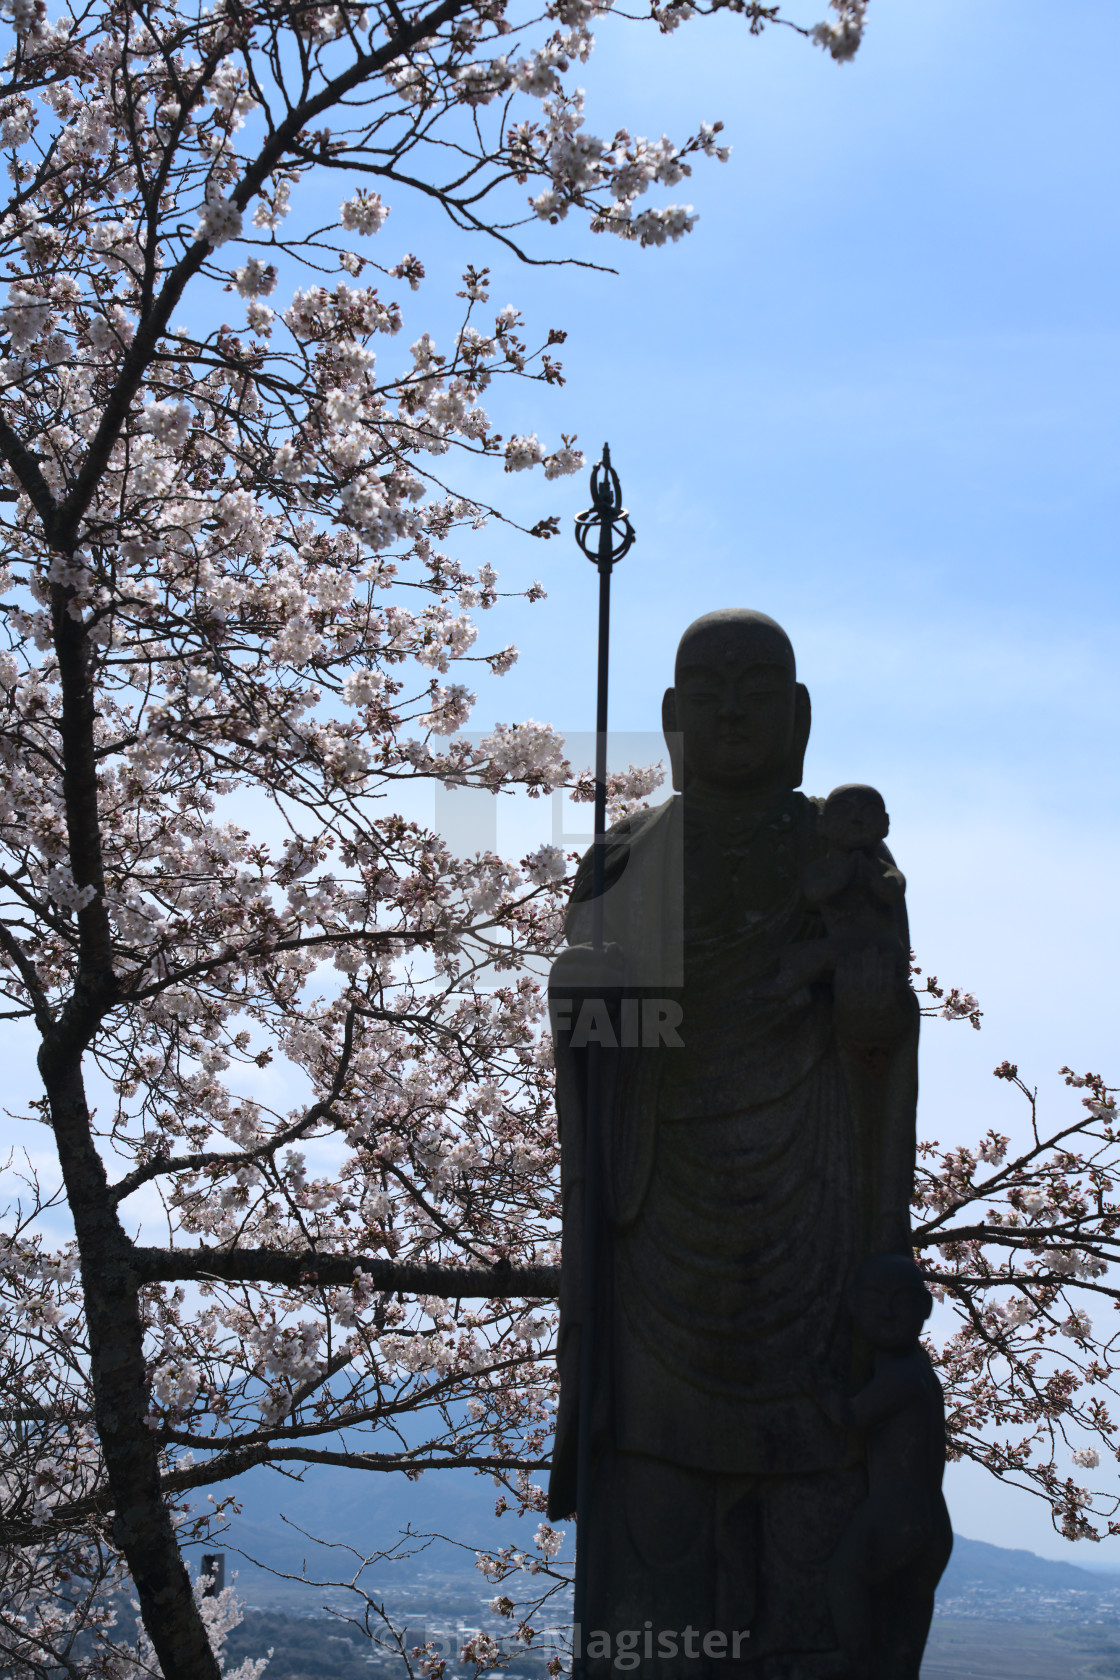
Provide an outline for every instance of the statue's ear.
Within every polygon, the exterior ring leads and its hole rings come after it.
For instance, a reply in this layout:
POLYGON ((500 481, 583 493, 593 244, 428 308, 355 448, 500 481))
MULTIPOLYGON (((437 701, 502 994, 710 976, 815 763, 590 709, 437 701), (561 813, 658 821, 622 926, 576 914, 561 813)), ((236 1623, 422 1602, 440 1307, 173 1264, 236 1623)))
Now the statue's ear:
POLYGON ((803 778, 803 764, 811 727, 811 705, 809 693, 804 684, 797 682, 795 692, 795 708, 794 737, 790 760, 790 788, 798 788, 803 778))
POLYGON ((682 792, 684 784, 683 741, 678 726, 675 688, 671 687, 665 691, 662 704, 662 723, 669 755, 672 775, 672 785, 675 791, 682 792))

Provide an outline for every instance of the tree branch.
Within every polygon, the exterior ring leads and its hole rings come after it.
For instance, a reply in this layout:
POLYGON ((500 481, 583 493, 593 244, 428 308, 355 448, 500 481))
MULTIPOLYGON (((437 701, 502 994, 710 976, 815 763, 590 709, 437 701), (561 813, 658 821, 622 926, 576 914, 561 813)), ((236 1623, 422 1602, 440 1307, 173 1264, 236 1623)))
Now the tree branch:
MULTIPOLYGON (((102 417, 80 470, 62 506, 54 508, 45 526, 51 545, 65 551, 73 545, 81 520, 97 489, 128 410, 187 285, 202 266, 213 248, 207 240, 197 238, 168 276, 150 313, 139 325, 123 359, 120 374, 105 403, 102 417)), ((417 18, 375 51, 360 55, 348 69, 324 85, 316 95, 300 103, 273 132, 232 193, 231 200, 242 212, 286 155, 307 123, 338 104, 343 96, 448 23, 467 6, 467 0, 442 0, 441 4, 417 18)))
MULTIPOLYGON (((209 1486, 241 1474, 259 1464, 279 1460, 326 1464, 378 1473, 413 1473, 429 1469, 456 1468, 483 1470, 547 1470, 548 1460, 450 1453, 440 1457, 406 1453, 387 1454, 334 1452, 301 1447, 275 1448, 264 1445, 239 1452, 221 1455, 187 1469, 169 1472, 161 1478, 160 1489, 163 1498, 195 1488, 209 1486)), ((49 1512, 38 1522, 22 1522, 18 1519, 0 1522, 0 1545, 34 1545, 91 1517, 111 1514, 114 1508, 111 1490, 105 1485, 86 1498, 49 1512)))
POLYGON ((515 1298, 550 1299, 559 1296, 560 1266, 496 1264, 486 1268, 402 1262, 359 1255, 324 1254, 311 1250, 293 1254, 263 1249, 228 1250, 136 1248, 131 1259, 141 1283, 200 1280, 336 1287, 352 1284, 356 1272, 368 1277, 386 1293, 426 1294, 445 1299, 508 1299, 515 1298))
POLYGON ((4 924, 0 922, 0 946, 19 973, 27 989, 33 1009, 19 1013, 33 1013, 41 1033, 47 1033, 53 1025, 53 1017, 46 994, 39 980, 35 967, 4 924))

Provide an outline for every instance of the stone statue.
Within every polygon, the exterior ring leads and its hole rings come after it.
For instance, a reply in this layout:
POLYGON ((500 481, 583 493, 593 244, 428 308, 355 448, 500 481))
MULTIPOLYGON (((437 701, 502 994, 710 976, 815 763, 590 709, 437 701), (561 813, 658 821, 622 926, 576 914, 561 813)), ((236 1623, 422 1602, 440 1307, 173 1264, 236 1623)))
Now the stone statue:
POLYGON ((867 1495, 850 1522, 829 1564, 829 1601, 835 1628, 854 1677, 882 1676, 884 1680, 919 1680, 922 1656, 933 1612, 935 1589, 952 1551, 952 1530, 941 1487, 945 1458, 944 1402, 941 1386, 919 1337, 933 1301, 911 1259, 884 1253, 864 1260, 852 1284, 851 1305, 854 1324, 874 1353, 874 1375, 854 1397, 825 1387, 821 1403, 834 1420, 863 1434, 867 1455, 867 1495))
MULTIPOLYGON (((586 1044, 601 1043, 600 1209, 591 1432, 594 1498, 580 1525, 590 1571, 584 1643, 592 1676, 634 1669, 669 1680, 748 1676, 753 1680, 892 1680, 911 1670, 877 1664, 830 1609, 830 1592, 859 1578, 858 1523, 882 1540, 896 1516, 868 1492, 877 1435, 837 1409, 836 1394, 864 1395, 877 1343, 847 1309, 852 1282, 871 1255, 909 1256, 909 1205, 914 1171, 918 1002, 909 985, 904 883, 883 843, 887 813, 873 788, 839 788, 826 805, 798 793, 811 712, 786 633, 763 613, 731 610, 706 615, 685 631, 663 712, 677 795, 611 830, 607 845, 603 952, 590 949, 590 859, 577 872, 564 950, 551 973, 564 1187, 559 1406, 549 1514, 569 1518, 575 1507, 581 1320, 586 1044)), ((927 1547, 915 1592, 924 1606, 934 1551, 927 1547)), ((913 1476, 940 1496, 933 1460, 913 1476)))

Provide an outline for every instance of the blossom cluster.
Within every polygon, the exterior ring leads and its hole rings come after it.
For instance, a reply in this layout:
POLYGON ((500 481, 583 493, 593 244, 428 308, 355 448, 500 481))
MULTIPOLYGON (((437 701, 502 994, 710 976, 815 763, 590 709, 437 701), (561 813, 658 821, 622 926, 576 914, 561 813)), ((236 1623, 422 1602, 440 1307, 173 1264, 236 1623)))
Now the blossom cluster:
POLYGON ((1120 1296, 1112 1277, 1120 1243, 1120 1204, 1113 1197, 1117 1175, 1115 1093, 1099 1075, 1060 1070, 1067 1086, 1086 1091, 1083 1113, 1043 1136, 1036 1092, 1025 1083, 1016 1064, 1004 1059, 994 1070, 995 1079, 1014 1088, 1026 1105, 1028 1132, 1016 1146, 1010 1134, 990 1130, 974 1149, 922 1143, 914 1204, 914 1241, 932 1290, 955 1313, 956 1329, 928 1345, 946 1392, 951 1457, 968 1457, 1046 1498, 1057 1530, 1071 1539, 1120 1532, 1117 1500, 1106 1478, 1095 1490, 1068 1475, 1065 1462, 1084 1472, 1117 1459, 1110 1403, 1116 1402, 1117 1332, 1107 1323, 1095 1326, 1090 1304, 1113 1305, 1120 1296))
POLYGON ((814 42, 829 52, 837 62, 847 62, 854 58, 860 46, 865 28, 868 0, 829 0, 830 9, 836 14, 834 18, 816 25, 811 33, 814 42))
MULTIPOLYGON (((648 806, 648 796, 658 790, 664 783, 665 771, 661 764, 641 766, 630 764, 625 771, 608 772, 606 786, 607 818, 611 824, 624 821, 648 806)), ((571 794, 573 802, 592 802, 595 797, 595 780, 591 771, 584 771, 574 779, 571 794)))

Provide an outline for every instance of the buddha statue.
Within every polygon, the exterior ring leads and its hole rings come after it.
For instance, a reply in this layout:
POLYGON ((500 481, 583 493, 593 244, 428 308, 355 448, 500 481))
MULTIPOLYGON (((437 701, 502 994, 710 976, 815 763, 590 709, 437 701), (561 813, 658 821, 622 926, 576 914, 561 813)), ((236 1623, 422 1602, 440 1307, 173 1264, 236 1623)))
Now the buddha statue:
POLYGON ((564 1197, 559 1410, 549 1498, 553 1520, 574 1513, 581 1347, 584 1137, 588 1002, 599 1025, 601 1240, 594 1316, 591 1509, 580 1515, 590 1580, 583 1638, 591 1676, 615 1673, 619 1653, 637 1651, 642 1673, 672 1679, 843 1680, 851 1659, 829 1609, 830 1562, 867 1498, 866 1441, 822 1395, 859 1392, 870 1378, 872 1353, 846 1307, 853 1278, 870 1255, 909 1256, 909 1208, 914 1170, 918 1002, 909 984, 904 882, 884 844, 880 796, 863 787, 853 816, 849 789, 822 824, 823 803, 799 792, 811 710, 787 634, 765 614, 737 609, 707 614, 684 632, 663 711, 676 792, 669 801, 616 826, 607 837, 603 951, 591 950, 591 859, 578 870, 567 921, 568 942, 551 972, 564 1197), (626 1034, 638 1008, 662 1030, 626 1034))

